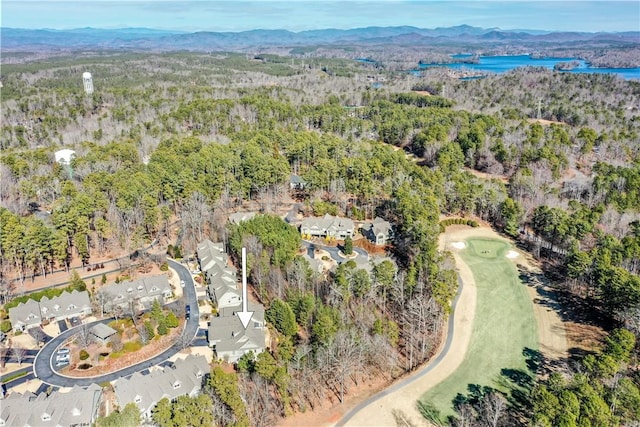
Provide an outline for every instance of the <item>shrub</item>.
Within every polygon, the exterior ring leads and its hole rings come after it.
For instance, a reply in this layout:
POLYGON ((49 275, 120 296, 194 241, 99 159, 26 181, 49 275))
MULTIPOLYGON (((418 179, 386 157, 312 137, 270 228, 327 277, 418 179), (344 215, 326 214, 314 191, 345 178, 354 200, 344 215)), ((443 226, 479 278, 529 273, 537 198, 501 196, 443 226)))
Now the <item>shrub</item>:
POLYGON ((130 341, 123 344, 123 351, 126 352, 133 352, 137 351, 141 349, 143 345, 140 341, 130 341))
POLYGON ((167 262, 165 262, 160 266, 160 270, 163 271, 168 271, 169 267, 167 262))
POLYGON ((158 335, 166 335, 168 332, 167 323, 165 319, 161 319, 158 323, 157 330, 158 335))
POLYGON ((6 333, 10 332, 12 328, 12 325, 10 321, 8 320, 4 320, 0 322, 0 330, 1 332, 6 333))
POLYGON ((85 360, 89 358, 90 357, 89 353, 85 350, 81 350, 79 355, 80 359, 81 360, 85 360))
POLYGON ((466 225, 474 228, 479 227, 479 223, 473 219, 457 218, 450 218, 440 222, 440 232, 444 232, 446 227, 450 225, 466 225))
POLYGON ((78 369, 84 370, 88 369, 92 367, 92 365, 88 363, 85 363, 78 365, 78 369))
POLYGON ((176 316, 173 312, 169 312, 165 319, 166 321, 166 326, 169 328, 174 328, 178 326, 179 324, 178 318, 176 316))
POLYGON ((155 336, 155 333, 154 328, 151 322, 149 321, 145 321, 144 324, 148 336, 148 340, 152 340, 155 336))

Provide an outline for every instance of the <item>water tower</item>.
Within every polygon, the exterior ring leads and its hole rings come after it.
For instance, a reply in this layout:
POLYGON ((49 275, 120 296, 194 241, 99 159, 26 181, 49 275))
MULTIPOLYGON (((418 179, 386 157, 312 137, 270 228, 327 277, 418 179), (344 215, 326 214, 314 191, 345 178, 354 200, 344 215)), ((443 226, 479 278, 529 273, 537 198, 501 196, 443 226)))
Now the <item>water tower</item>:
POLYGON ((84 72, 82 76, 83 78, 83 82, 85 93, 90 96, 93 92, 93 86, 92 77, 91 73, 87 72, 84 72))

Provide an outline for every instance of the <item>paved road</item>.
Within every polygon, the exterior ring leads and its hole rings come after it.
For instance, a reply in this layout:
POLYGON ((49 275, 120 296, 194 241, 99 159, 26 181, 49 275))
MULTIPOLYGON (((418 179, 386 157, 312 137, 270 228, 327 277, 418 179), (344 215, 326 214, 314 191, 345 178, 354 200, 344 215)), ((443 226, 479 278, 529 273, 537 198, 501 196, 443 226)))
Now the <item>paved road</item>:
MULTIPOLYGON (((75 335, 77 326, 60 334, 45 345, 36 357, 33 367, 34 375, 46 384, 62 387, 70 387, 74 385, 87 386, 93 383, 99 383, 107 381, 113 381, 119 378, 129 376, 136 372, 158 365, 182 349, 177 344, 150 359, 110 374, 87 378, 74 378, 61 375, 54 370, 52 364, 52 358, 57 348, 63 344, 65 340, 75 335)), ((199 312, 194 282, 187 268, 176 261, 168 260, 169 265, 178 273, 180 280, 184 280, 186 285, 183 289, 184 301, 191 306, 191 315, 187 322, 183 333, 193 339, 198 331, 199 312)), ((98 323, 107 323, 114 319, 106 319, 90 323, 90 327, 98 323)))
MULTIPOLYGON (((462 279, 458 275, 458 290, 455 298, 453 302, 453 310, 448 320, 447 337, 444 345, 437 357, 415 372, 405 379, 369 398, 348 411, 336 425, 336 427, 340 427, 344 426, 361 410, 380 399, 396 391, 417 380, 431 371, 446 357, 450 349, 454 334, 454 330, 455 308, 463 286, 462 279)), ((420 397, 417 395, 416 400, 420 397)))
MULTIPOLYGON (((334 246, 326 246, 319 244, 310 242, 303 240, 302 243, 307 249, 309 257, 313 259, 313 250, 316 248, 321 249, 327 251, 332 258, 339 264, 349 260, 344 258, 339 255, 340 249, 334 246)), ((357 253, 358 255, 368 259, 368 253, 364 250, 362 248, 354 247, 353 251, 357 253)))
POLYGON ((25 372, 28 374, 22 377, 17 378, 6 383, 6 388, 9 388, 25 382, 24 378, 27 377, 33 378, 32 370, 32 366, 26 366, 17 370, 16 370, 4 375, 0 379, 0 383, 4 383, 6 381, 3 379, 15 375, 21 372, 25 372))

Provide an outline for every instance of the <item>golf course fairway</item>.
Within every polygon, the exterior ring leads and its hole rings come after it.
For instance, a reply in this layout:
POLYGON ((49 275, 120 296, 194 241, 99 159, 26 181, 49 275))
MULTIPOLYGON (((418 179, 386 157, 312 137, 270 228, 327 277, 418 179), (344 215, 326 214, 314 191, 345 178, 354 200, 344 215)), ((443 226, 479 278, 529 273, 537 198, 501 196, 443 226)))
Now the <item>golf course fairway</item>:
POLYGON ((506 392, 519 387, 529 379, 528 375, 534 376, 527 368, 527 350, 538 350, 537 324, 532 301, 527 292, 526 285, 521 282, 514 261, 506 256, 512 248, 510 244, 502 240, 483 238, 470 238, 465 241, 466 247, 458 252, 460 256, 470 269, 476 282, 477 294, 477 301, 470 342, 463 362, 450 376, 430 389, 420 397, 420 402, 428 403, 439 411, 442 419, 454 414, 454 400, 463 397, 468 397, 480 388, 488 387, 506 392))

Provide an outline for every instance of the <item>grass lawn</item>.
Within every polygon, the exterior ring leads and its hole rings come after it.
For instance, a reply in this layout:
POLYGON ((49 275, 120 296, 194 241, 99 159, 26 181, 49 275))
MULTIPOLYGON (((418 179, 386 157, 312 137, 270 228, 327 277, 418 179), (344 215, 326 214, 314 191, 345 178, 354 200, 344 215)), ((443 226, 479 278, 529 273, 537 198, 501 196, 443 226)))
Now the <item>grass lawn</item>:
POLYGON ((450 376, 423 395, 419 401, 432 404, 440 413, 443 419, 453 414, 453 401, 463 397, 470 398, 477 394, 479 388, 489 387, 506 392, 520 390, 530 382, 532 374, 527 367, 528 348, 534 353, 538 351, 537 326, 533 310, 533 304, 528 294, 525 285, 521 283, 515 264, 505 256, 511 247, 508 243, 494 239, 473 238, 466 241, 467 247, 459 253, 473 273, 477 288, 477 304, 470 344, 464 360, 458 369, 450 376))

